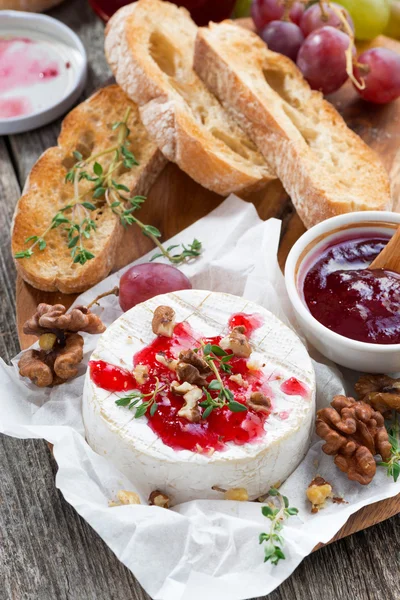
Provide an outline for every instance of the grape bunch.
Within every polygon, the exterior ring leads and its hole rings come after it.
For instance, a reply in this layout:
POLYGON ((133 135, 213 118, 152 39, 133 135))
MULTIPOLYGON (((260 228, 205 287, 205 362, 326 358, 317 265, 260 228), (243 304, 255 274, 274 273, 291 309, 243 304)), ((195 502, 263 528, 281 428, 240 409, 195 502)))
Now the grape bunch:
MULTIPOLYGON (((332 93, 339 89, 350 77, 356 90, 367 101, 383 104, 400 97, 400 54, 384 48, 375 48, 365 51, 357 59, 354 42, 355 30, 353 20, 346 8, 329 0, 322 0, 308 7, 306 1, 276 0, 252 0, 251 13, 257 30, 270 49, 285 55, 295 62, 312 88, 326 94, 332 93)), ((357 12, 357 28, 359 19, 357 12)), ((363 30, 363 35, 369 34, 363 30)))

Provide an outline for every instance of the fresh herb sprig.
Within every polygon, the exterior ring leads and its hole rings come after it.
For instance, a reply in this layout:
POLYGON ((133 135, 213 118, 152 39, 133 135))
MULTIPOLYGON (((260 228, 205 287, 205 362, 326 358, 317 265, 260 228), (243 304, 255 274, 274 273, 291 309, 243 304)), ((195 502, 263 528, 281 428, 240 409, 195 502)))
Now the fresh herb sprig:
POLYGON ((157 395, 165 389, 165 384, 160 384, 158 378, 156 378, 156 384, 153 390, 149 394, 144 394, 138 390, 134 390, 129 394, 115 401, 116 406, 126 407, 130 410, 135 409, 135 413, 134 418, 139 418, 145 415, 148 409, 150 408, 150 415, 153 417, 158 408, 158 405, 156 401, 157 395), (138 407, 139 401, 141 403, 138 407))
POLYGON ((272 564, 277 565, 280 560, 286 558, 282 548, 284 544, 284 540, 281 532, 283 528, 283 522, 291 516, 298 514, 298 509, 289 506, 289 501, 287 497, 282 495, 276 488, 271 488, 267 494, 274 498, 270 503, 262 507, 262 514, 270 520, 270 528, 268 533, 261 533, 259 537, 259 544, 265 543, 264 550, 264 562, 271 561, 272 564))
POLYGON ((222 347, 218 345, 207 344, 203 346, 203 357, 216 377, 208 385, 208 390, 204 386, 203 390, 206 396, 205 400, 199 403, 200 407, 205 408, 202 415, 202 419, 207 419, 213 410, 226 406, 233 412, 242 412, 247 411, 247 407, 239 402, 235 401, 233 393, 229 388, 225 387, 221 377, 220 370, 228 374, 232 372, 231 366, 228 362, 234 358, 233 354, 228 354, 222 347), (217 397, 213 398, 209 391, 218 391, 217 397))
POLYGON ((189 245, 171 245, 166 250, 159 240, 161 233, 156 227, 142 222, 132 214, 141 208, 146 199, 143 195, 130 197, 130 189, 114 179, 116 173, 121 167, 130 170, 139 164, 134 155, 129 149, 130 143, 128 121, 131 109, 128 108, 122 121, 118 121, 111 126, 112 130, 118 130, 118 139, 114 145, 86 158, 77 150, 72 153, 77 162, 66 174, 64 182, 73 184, 73 199, 54 215, 49 225, 41 235, 27 237, 25 244, 32 243, 28 248, 13 255, 18 259, 30 258, 36 248, 42 252, 47 245, 45 238, 51 230, 60 227, 67 232, 67 243, 74 263, 84 264, 96 256, 85 247, 85 242, 97 228, 95 220, 89 214, 105 204, 118 216, 123 226, 126 227, 134 224, 139 227, 143 234, 150 238, 160 251, 151 260, 164 257, 174 264, 180 264, 201 254, 202 244, 196 239, 189 245), (103 167, 97 160, 109 154, 114 155, 107 169, 103 167), (93 184, 83 192, 79 189, 79 183, 84 180, 93 184), (180 252, 171 252, 180 247, 180 252))
POLYGON ((391 445, 391 458, 386 462, 377 462, 378 466, 384 466, 387 470, 387 475, 392 478, 396 483, 400 475, 400 444, 399 435, 400 431, 399 424, 399 417, 396 411, 394 411, 392 425, 388 427, 388 433, 389 441, 391 445))

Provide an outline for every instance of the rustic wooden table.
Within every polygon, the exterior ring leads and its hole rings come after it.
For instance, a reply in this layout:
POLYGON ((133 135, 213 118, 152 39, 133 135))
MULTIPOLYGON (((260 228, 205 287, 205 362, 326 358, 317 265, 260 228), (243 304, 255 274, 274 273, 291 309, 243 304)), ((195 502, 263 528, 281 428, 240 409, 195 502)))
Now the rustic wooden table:
MULTIPOLYGON (((54 484, 56 465, 45 442, 17 440, 3 436, 0 440, 0 599, 11 600, 121 600, 149 598, 131 574, 118 560, 92 529, 74 511, 63 499, 54 484)), ((400 579, 398 575, 398 562, 400 558, 400 515, 319 550, 305 560, 297 570, 268 600, 336 598, 357 600, 400 599, 400 579)), ((0 139, 0 354, 7 361, 19 351, 15 317, 15 271, 10 251, 9 231, 14 207, 30 168, 42 151, 55 143, 60 123, 56 122, 37 131, 0 139)), ((103 55, 103 25, 84 0, 70 0, 51 13, 74 29, 82 39, 89 55, 89 75, 85 95, 89 94, 111 76, 103 55)))

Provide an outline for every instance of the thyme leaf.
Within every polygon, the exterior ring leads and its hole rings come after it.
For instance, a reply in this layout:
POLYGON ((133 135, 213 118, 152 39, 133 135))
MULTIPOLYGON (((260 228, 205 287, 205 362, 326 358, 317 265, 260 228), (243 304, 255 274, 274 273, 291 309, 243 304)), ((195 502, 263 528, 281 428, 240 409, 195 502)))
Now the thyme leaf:
POLYGON ((150 415, 153 417, 159 407, 156 401, 157 396, 166 388, 165 384, 160 384, 158 378, 156 378, 156 384, 154 388, 151 392, 144 394, 138 390, 134 390, 129 394, 115 401, 116 406, 126 407, 130 410, 135 409, 135 419, 140 418, 146 414, 148 409, 150 408, 150 415))
POLYGON ((91 220, 88 213, 97 210, 105 205, 118 216, 124 228, 135 225, 141 229, 142 233, 151 239, 160 251, 152 259, 163 257, 175 265, 200 256, 202 244, 196 239, 188 246, 171 246, 166 250, 160 242, 161 232, 154 225, 142 223, 132 213, 140 209, 147 198, 143 196, 129 197, 130 188, 115 180, 115 174, 122 166, 129 170, 140 164, 130 149, 130 130, 127 124, 131 109, 127 108, 124 119, 111 125, 111 129, 119 132, 116 144, 86 158, 76 149, 71 154, 77 161, 65 176, 65 182, 73 185, 73 193, 70 202, 56 213, 43 233, 29 237, 24 241, 31 244, 28 248, 15 254, 15 258, 24 259, 31 257, 35 249, 42 251, 47 247, 45 238, 51 230, 61 227, 68 233, 67 242, 74 263, 84 264, 95 255, 85 247, 84 241, 90 239, 91 235, 96 229, 95 221, 91 220), (112 158, 107 167, 101 165, 100 158, 112 154, 112 158), (93 184, 89 189, 81 190, 78 184, 84 180, 93 184), (179 247, 181 252, 171 253, 179 247))
POLYGON ((391 445, 391 455, 390 459, 386 462, 381 461, 377 463, 378 465, 386 468, 388 476, 393 478, 396 483, 400 475, 400 443, 399 439, 400 435, 399 417, 396 411, 393 411, 393 416, 391 424, 387 426, 388 434, 389 441, 391 445))
POLYGON ((271 521, 269 532, 264 532, 259 535, 259 544, 265 543, 264 550, 264 562, 270 561, 272 564, 277 565, 279 561, 286 558, 282 548, 284 544, 283 536, 279 533, 283 530, 283 524, 286 519, 290 517, 298 514, 298 509, 289 506, 289 501, 287 497, 282 495, 276 488, 271 488, 268 493, 271 498, 270 502, 262 507, 262 514, 271 521))

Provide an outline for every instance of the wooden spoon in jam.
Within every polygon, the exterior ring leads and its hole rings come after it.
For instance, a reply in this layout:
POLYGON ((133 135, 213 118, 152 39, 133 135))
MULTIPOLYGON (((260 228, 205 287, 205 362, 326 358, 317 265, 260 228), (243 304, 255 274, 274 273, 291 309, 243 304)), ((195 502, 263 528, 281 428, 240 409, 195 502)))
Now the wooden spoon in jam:
POLYGON ((384 269, 395 272, 400 274, 400 226, 396 232, 385 247, 375 259, 374 259, 369 268, 372 269, 384 269))

